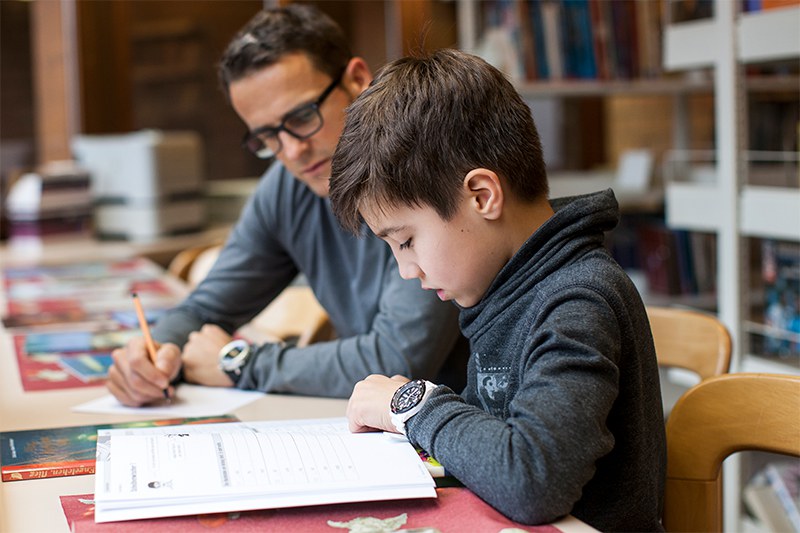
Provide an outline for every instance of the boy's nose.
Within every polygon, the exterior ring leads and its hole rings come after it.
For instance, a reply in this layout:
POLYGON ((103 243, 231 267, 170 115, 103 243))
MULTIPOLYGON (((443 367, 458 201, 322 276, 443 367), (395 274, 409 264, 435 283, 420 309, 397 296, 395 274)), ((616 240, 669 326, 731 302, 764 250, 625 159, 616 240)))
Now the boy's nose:
POLYGON ((401 264, 399 262, 399 270, 401 278, 408 280, 422 277, 422 272, 416 263, 410 262, 405 262, 401 264))

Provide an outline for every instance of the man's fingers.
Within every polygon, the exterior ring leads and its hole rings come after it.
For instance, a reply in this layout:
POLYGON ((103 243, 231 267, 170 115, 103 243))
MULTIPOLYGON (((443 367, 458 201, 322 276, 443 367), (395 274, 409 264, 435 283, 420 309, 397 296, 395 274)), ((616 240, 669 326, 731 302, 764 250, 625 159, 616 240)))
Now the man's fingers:
POLYGON ((109 370, 109 376, 107 384, 108 389, 122 404, 130 406, 140 406, 164 399, 163 390, 169 386, 170 378, 177 374, 180 367, 180 351, 175 345, 165 344, 159 350, 159 368, 154 365, 145 349, 143 339, 132 339, 125 348, 114 350, 112 356, 114 363, 109 370))
MULTIPOLYGON (((127 385, 127 381, 122 379, 118 371, 113 366, 109 371, 109 378, 106 384, 107 389, 118 401, 124 405, 134 407, 140 407, 155 400, 156 397, 148 396, 132 389, 127 385)), ((162 392, 157 398, 164 398, 162 392)))

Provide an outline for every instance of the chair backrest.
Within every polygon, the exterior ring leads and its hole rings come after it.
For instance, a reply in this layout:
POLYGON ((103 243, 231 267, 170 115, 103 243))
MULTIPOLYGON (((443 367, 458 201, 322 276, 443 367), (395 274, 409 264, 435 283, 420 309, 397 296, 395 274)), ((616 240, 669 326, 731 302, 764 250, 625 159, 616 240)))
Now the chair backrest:
POLYGON ((701 380, 729 372, 732 346, 730 335, 726 327, 713 315, 693 310, 653 306, 646 306, 655 346, 659 366, 683 368, 697 373, 701 380))
POLYGON ((311 289, 307 286, 292 286, 286 288, 260 313, 248 324, 250 331, 254 331, 254 337, 264 335, 263 339, 277 338, 285 341, 292 340, 300 347, 335 338, 334 329, 324 308, 320 305, 311 289))
POLYGON ((697 532, 723 532, 721 469, 723 460, 735 452, 747 450, 758 450, 800 457, 800 376, 745 373, 733 373, 707 379, 689 390, 678 400, 667 422, 667 475, 663 523, 666 531, 697 532))
POLYGON ((208 257, 209 258, 220 252, 221 244, 208 244, 185 249, 178 253, 170 262, 167 269, 173 275, 186 282, 193 287, 204 277, 210 267, 206 268, 207 261, 200 258, 208 257), (202 262, 204 268, 198 268, 202 262))

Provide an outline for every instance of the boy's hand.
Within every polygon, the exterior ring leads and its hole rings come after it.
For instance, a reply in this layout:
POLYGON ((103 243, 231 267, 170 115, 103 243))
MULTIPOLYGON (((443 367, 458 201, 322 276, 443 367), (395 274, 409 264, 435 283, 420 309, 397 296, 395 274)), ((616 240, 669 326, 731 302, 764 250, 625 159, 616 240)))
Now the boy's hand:
POLYGON ((183 348, 183 356, 184 378, 190 382, 210 386, 230 387, 234 385, 228 375, 219 368, 219 352, 233 338, 219 326, 205 323, 200 330, 189 334, 188 341, 183 348))
POLYGON ((398 432, 391 420, 390 411, 391 400, 397 389, 409 380, 405 377, 397 375, 390 378, 386 376, 373 374, 356 384, 348 403, 347 414, 349 428, 351 432, 362 432, 379 430, 398 432))
MULTIPOLYGON (((125 347, 119 348, 112 351, 113 363, 109 370, 108 380, 106 384, 108 390, 121 403, 128 406, 138 407, 164 399, 164 389, 168 388, 171 380, 178 374, 181 366, 181 355, 179 347, 170 343, 160 345, 156 342, 157 354, 157 360, 155 365, 151 360, 143 337, 137 337, 130 340, 125 347)), ((170 388, 169 393, 171 397, 175 392, 170 388)))

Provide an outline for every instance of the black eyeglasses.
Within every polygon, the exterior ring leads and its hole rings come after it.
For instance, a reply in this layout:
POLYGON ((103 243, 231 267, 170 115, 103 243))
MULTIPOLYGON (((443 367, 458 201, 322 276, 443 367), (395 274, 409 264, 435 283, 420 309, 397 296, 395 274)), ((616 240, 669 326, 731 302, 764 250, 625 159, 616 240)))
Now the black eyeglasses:
POLYGON ((277 127, 265 126, 246 133, 242 142, 243 146, 259 158, 266 159, 274 156, 279 153, 282 148, 282 144, 278 135, 282 130, 299 140, 307 139, 319 131, 324 124, 320 109, 321 105, 333 90, 340 82, 344 73, 344 69, 340 74, 332 81, 315 101, 305 105, 288 113, 277 127))

